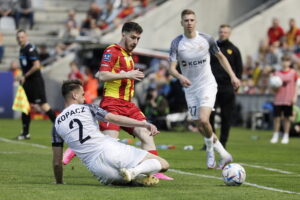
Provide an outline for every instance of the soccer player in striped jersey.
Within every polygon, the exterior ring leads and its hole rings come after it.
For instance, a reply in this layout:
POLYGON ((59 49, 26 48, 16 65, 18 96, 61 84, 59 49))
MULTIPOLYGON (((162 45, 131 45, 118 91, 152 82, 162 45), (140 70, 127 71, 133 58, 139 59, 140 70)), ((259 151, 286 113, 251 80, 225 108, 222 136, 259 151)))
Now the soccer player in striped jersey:
MULTIPOLYGON (((144 73, 134 68, 134 62, 132 56, 132 52, 139 42, 143 30, 141 26, 134 22, 126 22, 122 28, 122 39, 118 44, 114 44, 107 47, 104 52, 99 70, 99 80, 104 82, 104 90, 103 97, 100 103, 100 107, 109 112, 116 114, 121 115, 141 121, 146 121, 146 118, 139 108, 135 104, 131 102, 134 92, 134 80, 138 81, 144 79, 144 73)), ((151 136, 148 130, 142 127, 125 127, 109 122, 100 122, 100 129, 103 134, 118 138, 120 128, 121 128, 130 134, 140 139, 142 149, 146 150, 154 155, 158 155, 154 141, 153 136, 151 136)), ((160 173, 153 175, 160 179, 169 180, 173 180, 172 178, 160 173)), ((68 162, 71 154, 66 154, 64 161, 68 162)))
MULTIPOLYGON (((134 68, 134 62, 132 56, 132 52, 139 42, 143 30, 141 26, 134 22, 126 22, 122 28, 122 38, 119 44, 113 44, 106 48, 103 54, 100 68, 99 79, 104 82, 104 89, 103 98, 100 103, 100 107, 110 112, 132 118, 141 121, 146 121, 146 118, 139 108, 135 104, 131 102, 134 92, 134 80, 141 81, 144 77, 144 73, 134 68)), ((113 123, 101 122, 100 124, 100 128, 103 133, 118 139, 120 127, 121 128, 130 134, 140 139, 142 143, 141 148, 155 155, 158 155, 153 137, 149 133, 148 129, 137 127, 121 127, 113 123)), ((172 178, 160 173, 153 175, 158 178, 166 180, 172 180, 172 178)))
POLYGON ((181 24, 184 30, 184 34, 177 36, 172 42, 170 52, 170 60, 171 64, 170 69, 170 74, 179 79, 184 88, 186 100, 187 100, 188 108, 192 117, 197 123, 199 129, 204 138, 206 146, 206 164, 208 168, 215 168, 216 164, 215 159, 214 150, 220 154, 221 159, 218 165, 218 168, 222 169, 227 163, 232 161, 232 156, 226 151, 213 132, 209 120, 212 109, 214 106, 217 90, 217 84, 213 74, 212 73, 210 63, 210 53, 214 54, 218 59, 222 66, 229 75, 234 88, 236 89, 240 86, 240 81, 235 75, 228 61, 219 49, 214 39, 210 36, 196 31, 196 16, 193 10, 183 10, 181 14, 181 24), (179 64, 182 74, 180 74, 176 68, 177 64, 179 64))

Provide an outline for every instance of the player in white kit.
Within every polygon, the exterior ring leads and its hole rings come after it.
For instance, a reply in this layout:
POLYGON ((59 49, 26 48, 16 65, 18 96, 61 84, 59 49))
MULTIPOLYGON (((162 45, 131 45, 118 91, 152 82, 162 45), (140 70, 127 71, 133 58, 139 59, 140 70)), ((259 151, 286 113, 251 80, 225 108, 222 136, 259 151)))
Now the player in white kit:
POLYGON ((184 88, 184 89, 189 111, 192 117, 197 123, 199 129, 203 136, 205 141, 207 154, 206 159, 207 168, 215 168, 216 166, 214 150, 220 154, 221 159, 218 165, 218 169, 222 169, 227 163, 232 161, 232 157, 223 147, 212 130, 209 119, 212 109, 214 106, 217 89, 217 84, 213 74, 212 73, 210 63, 210 53, 214 54, 227 72, 235 89, 239 88, 240 82, 239 80, 235 75, 228 61, 219 49, 214 39, 209 35, 196 31, 196 17, 194 11, 190 10, 183 10, 181 14, 181 24, 184 30, 184 34, 177 36, 172 42, 170 50, 170 74, 179 79, 184 88), (176 68, 178 63, 180 67, 181 75, 176 68))
POLYGON ((98 121, 106 121, 128 127, 143 127, 148 129, 153 136, 159 133, 155 126, 144 121, 139 121, 122 116, 113 114, 106 111, 95 105, 90 105, 84 104, 84 92, 81 82, 77 80, 71 80, 63 82, 62 91, 65 101, 66 107, 56 119, 52 138, 53 154, 53 164, 56 183, 63 183, 62 178, 62 160, 63 142, 66 142, 71 149, 75 152, 82 162, 97 178, 102 184, 122 184, 132 182, 139 183, 145 185, 152 185, 157 184, 159 180, 151 175, 160 171, 166 171, 169 166, 168 162, 162 158, 149 153, 144 150, 136 148, 132 146, 120 143, 117 139, 102 134, 99 129, 98 121))

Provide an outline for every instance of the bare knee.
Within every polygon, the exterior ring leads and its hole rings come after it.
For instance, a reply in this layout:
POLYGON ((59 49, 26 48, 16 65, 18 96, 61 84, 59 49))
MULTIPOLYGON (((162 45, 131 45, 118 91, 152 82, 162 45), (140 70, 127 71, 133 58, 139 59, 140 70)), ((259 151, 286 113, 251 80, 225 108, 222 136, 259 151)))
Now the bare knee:
POLYGON ((155 150, 156 148, 153 137, 149 135, 151 134, 150 133, 147 129, 143 128, 135 128, 133 133, 134 135, 135 136, 140 140, 142 144, 141 143, 141 148, 148 151, 151 150, 155 150))
POLYGON ((205 117, 203 118, 200 117, 200 118, 197 123, 199 129, 201 134, 206 137, 211 137, 212 135, 212 128, 210 124, 209 119, 205 117))
POLYGON ((205 127, 209 126, 210 122, 209 123, 209 119, 205 118, 200 118, 199 121, 199 125, 203 127, 205 127))
POLYGON ((155 159, 159 161, 161 165, 161 172, 164 172, 168 170, 169 168, 169 164, 164 158, 154 155, 150 153, 148 153, 145 159, 155 159))
POLYGON ((168 170, 170 166, 169 163, 164 159, 162 158, 158 161, 160 161, 162 167, 161 171, 164 172, 168 170))
POLYGON ((205 118, 200 118, 198 121, 198 127, 200 130, 204 130, 202 129, 207 130, 209 128, 210 124, 209 120, 205 118))

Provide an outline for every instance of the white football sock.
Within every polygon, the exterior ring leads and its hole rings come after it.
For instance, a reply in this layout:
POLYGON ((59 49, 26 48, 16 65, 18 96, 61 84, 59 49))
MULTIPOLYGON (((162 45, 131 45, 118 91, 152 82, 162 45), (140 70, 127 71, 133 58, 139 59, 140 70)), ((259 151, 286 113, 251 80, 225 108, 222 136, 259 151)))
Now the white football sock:
POLYGON ((136 177, 137 175, 142 174, 146 174, 148 175, 153 174, 159 172, 162 168, 161 163, 156 159, 147 159, 135 167, 131 169, 134 173, 136 177))
POLYGON ((213 152, 213 135, 209 138, 204 137, 204 139, 206 146, 206 151, 213 152))
POLYGON ((283 136, 283 138, 289 138, 289 133, 284 133, 283 136))
POLYGON ((274 132, 273 135, 275 137, 279 137, 279 132, 274 132))
POLYGON ((219 155, 223 158, 227 156, 228 154, 229 156, 229 154, 220 142, 221 141, 217 140, 216 141, 213 145, 214 149, 218 154, 219 152, 219 155))

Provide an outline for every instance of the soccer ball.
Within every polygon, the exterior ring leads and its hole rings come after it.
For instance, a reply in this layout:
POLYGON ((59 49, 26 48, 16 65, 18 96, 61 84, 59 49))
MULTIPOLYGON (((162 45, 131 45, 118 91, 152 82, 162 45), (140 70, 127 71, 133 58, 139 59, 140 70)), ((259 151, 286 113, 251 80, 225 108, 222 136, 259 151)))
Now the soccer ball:
POLYGON ((281 78, 278 76, 271 76, 269 80, 269 83, 272 88, 277 88, 281 87, 283 83, 281 78))
POLYGON ((222 176, 225 184, 229 186, 238 186, 242 184, 245 180, 246 178, 246 174, 245 170, 240 164, 234 163, 230 163, 223 168, 222 172, 222 176))

